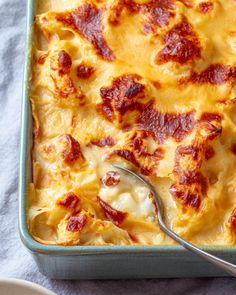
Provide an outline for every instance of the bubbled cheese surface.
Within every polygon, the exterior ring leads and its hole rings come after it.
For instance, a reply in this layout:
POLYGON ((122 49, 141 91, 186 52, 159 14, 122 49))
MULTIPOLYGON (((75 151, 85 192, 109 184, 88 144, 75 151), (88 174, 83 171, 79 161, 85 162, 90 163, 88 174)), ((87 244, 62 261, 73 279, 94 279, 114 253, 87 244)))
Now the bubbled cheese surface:
POLYGON ((31 100, 34 123, 33 168, 33 181, 29 186, 29 198, 28 221, 30 232, 35 239, 44 244, 81 245, 151 245, 170 244, 175 243, 163 234, 157 225, 156 210, 152 196, 146 187, 132 177, 114 169, 111 164, 115 162, 137 170, 149 179, 163 199, 167 224, 177 233, 192 242, 201 245, 233 245, 236 241, 236 121, 236 2, 232 0, 191 1, 97 0, 39 0, 34 30, 31 100), (116 172, 115 176, 108 180, 109 172, 116 172))

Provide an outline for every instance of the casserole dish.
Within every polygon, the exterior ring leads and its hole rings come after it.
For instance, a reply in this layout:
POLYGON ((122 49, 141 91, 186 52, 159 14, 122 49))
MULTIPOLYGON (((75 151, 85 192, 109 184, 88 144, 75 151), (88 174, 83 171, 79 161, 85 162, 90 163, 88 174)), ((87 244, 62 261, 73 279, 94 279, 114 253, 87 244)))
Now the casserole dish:
MULTIPOLYGON (((23 93, 22 114, 21 144, 20 159, 19 196, 19 226, 21 239, 33 256, 41 272, 46 276, 57 279, 107 279, 130 278, 182 277, 211 276, 221 276, 226 274, 189 253, 179 246, 73 246, 69 247, 61 246, 44 245, 39 243, 32 238, 29 232, 27 222, 27 206, 28 194, 27 189, 28 185, 32 180, 32 173, 31 152, 33 140, 32 139, 32 116, 29 101, 29 95, 31 72, 32 25, 37 4, 38 1, 28 0, 27 23, 27 53, 25 69, 23 93)), ((203 248, 215 255, 236 264, 235 247, 222 246, 208 247, 203 248)))

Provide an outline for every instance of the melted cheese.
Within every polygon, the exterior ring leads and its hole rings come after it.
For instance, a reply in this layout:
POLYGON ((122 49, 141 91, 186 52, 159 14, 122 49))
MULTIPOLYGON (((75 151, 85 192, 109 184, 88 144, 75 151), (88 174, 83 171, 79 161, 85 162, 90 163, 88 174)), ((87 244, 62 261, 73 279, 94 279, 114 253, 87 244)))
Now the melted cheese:
POLYGON ((31 99, 34 122, 33 183, 29 185, 29 201, 28 220, 30 232, 35 239, 46 244, 80 245, 173 244, 172 240, 162 233, 157 224, 155 206, 149 190, 131 176, 119 173, 116 179, 110 179, 113 185, 106 181, 110 171, 115 170, 111 164, 115 162, 134 167, 149 178, 162 198, 165 208, 167 224, 178 234, 199 245, 230 245, 236 242, 235 184, 236 174, 236 59, 236 4, 234 0, 188 1, 189 5, 184 5, 184 1, 112 0, 105 1, 87 0, 40 0, 34 26, 34 36, 31 99))

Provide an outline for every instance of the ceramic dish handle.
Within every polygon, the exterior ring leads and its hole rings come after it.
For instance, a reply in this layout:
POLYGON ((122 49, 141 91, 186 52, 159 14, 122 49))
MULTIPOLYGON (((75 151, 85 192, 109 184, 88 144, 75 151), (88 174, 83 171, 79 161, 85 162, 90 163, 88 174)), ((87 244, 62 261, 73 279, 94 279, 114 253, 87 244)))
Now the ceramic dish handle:
POLYGON ((164 224, 163 220, 159 218, 159 224, 161 229, 168 235, 177 242, 183 246, 183 247, 199 256, 213 264, 219 267, 231 275, 235 277, 236 277, 236 265, 232 264, 213 255, 207 252, 202 250, 190 243, 180 237, 171 230, 164 224))

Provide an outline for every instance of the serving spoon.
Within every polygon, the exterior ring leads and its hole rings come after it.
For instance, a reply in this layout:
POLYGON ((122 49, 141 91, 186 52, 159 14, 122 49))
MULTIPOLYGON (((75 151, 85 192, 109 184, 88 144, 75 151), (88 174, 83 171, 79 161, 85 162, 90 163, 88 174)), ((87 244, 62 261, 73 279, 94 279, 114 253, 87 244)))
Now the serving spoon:
POLYGON ((236 277, 236 265, 230 263, 211 254, 203 250, 202 250, 191 243, 182 238, 171 230, 169 227, 167 227, 164 221, 164 211, 161 198, 157 192, 156 191, 152 184, 139 174, 132 170, 118 165, 117 164, 113 164, 114 167, 118 169, 128 173, 131 174, 142 182, 149 188, 153 195, 157 206, 157 219, 161 230, 185 248, 191 252, 194 253, 199 256, 222 269, 231 275, 235 277, 236 277))

